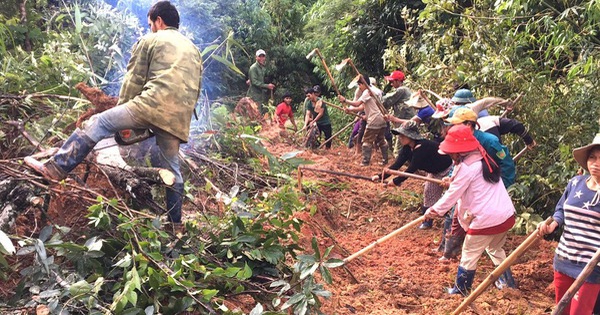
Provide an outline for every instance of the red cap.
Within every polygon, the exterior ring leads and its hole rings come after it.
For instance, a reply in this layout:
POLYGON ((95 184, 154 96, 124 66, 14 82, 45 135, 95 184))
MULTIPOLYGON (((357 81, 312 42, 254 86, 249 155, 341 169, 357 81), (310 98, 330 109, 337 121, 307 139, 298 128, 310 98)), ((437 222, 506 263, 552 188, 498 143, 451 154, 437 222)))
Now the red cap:
POLYGON ((403 81, 405 80, 405 76, 403 72, 398 70, 391 72, 390 76, 385 76, 385 79, 389 81, 397 80, 398 81, 403 81))

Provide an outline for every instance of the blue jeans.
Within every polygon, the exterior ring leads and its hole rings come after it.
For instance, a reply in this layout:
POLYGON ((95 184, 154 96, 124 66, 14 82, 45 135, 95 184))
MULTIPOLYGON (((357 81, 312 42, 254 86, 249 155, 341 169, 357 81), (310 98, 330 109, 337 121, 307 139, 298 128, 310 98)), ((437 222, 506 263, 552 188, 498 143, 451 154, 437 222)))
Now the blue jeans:
POLYGON ((178 155, 181 140, 173 135, 155 127, 143 119, 143 117, 135 117, 124 104, 114 107, 99 114, 92 116, 89 120, 85 122, 82 128, 86 135, 95 142, 111 136, 120 130, 133 129, 143 129, 150 128, 155 135, 158 148, 159 160, 160 165, 154 165, 154 166, 166 168, 175 174, 175 183, 183 183, 183 180, 180 169, 180 163, 178 155))

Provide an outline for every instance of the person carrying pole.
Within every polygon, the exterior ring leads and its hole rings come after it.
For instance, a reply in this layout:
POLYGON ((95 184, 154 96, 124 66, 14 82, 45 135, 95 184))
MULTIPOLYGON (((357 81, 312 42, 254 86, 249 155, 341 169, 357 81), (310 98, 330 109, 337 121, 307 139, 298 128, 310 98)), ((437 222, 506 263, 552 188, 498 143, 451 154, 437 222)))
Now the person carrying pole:
MULTIPOLYGON (((448 175, 453 160, 447 155, 443 155, 438 152, 439 147, 439 143, 426 139, 419 133, 418 126, 415 121, 408 121, 398 128, 391 130, 393 134, 398 135, 402 147, 395 161, 388 169, 399 170, 408 160, 410 163, 405 171, 407 173, 414 173, 419 170, 427 171, 427 177, 432 178, 440 179, 448 175)), ((427 208, 431 207, 443 194, 443 186, 427 181, 425 183, 423 195, 423 204, 421 214, 423 214, 427 208)), ((399 187, 408 177, 398 176, 386 184, 392 184, 399 187)), ((422 223, 418 229, 429 229, 432 225, 432 219, 422 223)), ((372 177, 375 182, 381 180, 381 176, 377 175, 372 177)), ((388 177, 390 175, 385 175, 384 179, 388 177)))
POLYGON ((367 77, 362 76, 358 83, 361 94, 360 98, 355 101, 350 101, 340 94, 338 97, 340 102, 348 104, 347 112, 356 112, 365 111, 367 119, 367 123, 362 145, 362 160, 361 165, 366 166, 370 165, 373 143, 378 146, 382 154, 382 165, 388 164, 388 145, 385 139, 385 133, 386 121, 384 120, 382 112, 379 108, 374 98, 382 96, 377 94, 371 96, 370 82, 367 77))
POLYGON ((317 125, 319 132, 319 134, 324 133, 326 139, 330 139, 325 142, 326 149, 331 149, 331 144, 332 128, 330 119, 328 113, 328 109, 325 103, 317 96, 317 91, 313 88, 308 88, 304 89, 307 100, 308 99, 304 122, 304 126, 301 130, 306 130, 312 125, 317 125))
POLYGON ((495 265, 499 265, 507 257, 503 248, 508 231, 515 224, 515 209, 509 195, 500 178, 500 167, 488 154, 475 137, 470 127, 460 124, 450 128, 445 138, 439 147, 441 153, 450 155, 454 163, 453 173, 448 190, 444 194, 436 203, 425 212, 424 219, 431 219, 441 217, 456 204, 456 214, 460 224, 467 233, 464 244, 454 286, 448 289, 448 294, 457 294, 468 295, 472 285, 476 270, 478 261, 485 250, 495 265))
MULTIPOLYGON (((469 126, 472 131, 474 136, 486 151, 488 155, 492 157, 501 170, 501 176, 502 182, 506 188, 513 184, 516 176, 516 167, 507 147, 501 144, 498 138, 491 134, 478 130, 477 115, 473 110, 467 107, 460 107, 453 110, 446 121, 452 125, 461 124, 469 126)), ((447 235, 446 244, 443 257, 447 259, 454 258, 458 253, 465 236, 465 232, 461 227, 455 214, 452 215, 451 232, 447 235)), ((514 282, 510 270, 508 270, 506 276, 500 279, 497 285, 500 288, 508 284, 509 287, 514 287, 514 282)))
MULTIPOLYGON (((554 275, 555 297, 557 304, 600 246, 600 133, 597 133, 591 144, 573 150, 574 159, 588 174, 576 176, 570 179, 562 196, 556 205, 552 224, 539 224, 537 228, 541 236, 551 233, 559 227, 563 227, 563 233, 559 241, 554 258, 554 275)), ((594 270, 585 281, 569 304, 565 307, 562 314, 567 315, 592 314, 596 300, 600 292, 600 266, 595 266, 594 270)))

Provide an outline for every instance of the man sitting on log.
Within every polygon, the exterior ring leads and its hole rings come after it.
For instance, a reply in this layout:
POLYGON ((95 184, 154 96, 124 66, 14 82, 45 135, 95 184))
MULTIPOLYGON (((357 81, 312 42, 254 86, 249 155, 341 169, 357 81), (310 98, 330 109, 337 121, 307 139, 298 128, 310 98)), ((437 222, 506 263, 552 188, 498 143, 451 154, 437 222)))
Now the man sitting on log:
POLYGON ((179 23, 179 15, 177 9, 168 1, 161 1, 154 4, 148 12, 148 23, 152 32, 139 40, 133 48, 123 85, 120 92, 118 106, 93 116, 70 136, 56 154, 43 163, 30 156, 25 158, 24 162, 46 178, 52 180, 63 180, 77 165, 82 162, 97 142, 121 130, 134 129, 151 129, 156 137, 156 142, 159 148, 161 165, 175 174, 175 185, 166 189, 166 203, 169 220, 177 229, 181 229, 181 210, 183 194, 183 179, 181 174, 178 154, 180 142, 188 142, 191 117, 200 92, 202 73, 202 57, 196 46, 187 38, 178 31, 179 23))

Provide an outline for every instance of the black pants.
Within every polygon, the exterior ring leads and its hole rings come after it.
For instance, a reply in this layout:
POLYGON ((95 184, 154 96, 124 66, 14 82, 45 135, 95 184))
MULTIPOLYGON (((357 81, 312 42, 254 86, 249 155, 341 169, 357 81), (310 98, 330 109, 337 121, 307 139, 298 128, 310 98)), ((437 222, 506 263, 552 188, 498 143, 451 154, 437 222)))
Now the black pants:
MULTIPOLYGON (((332 128, 331 124, 326 124, 328 125, 318 125, 318 126, 320 133, 324 133, 325 137, 325 140, 327 140, 331 138, 332 134, 332 128)), ((330 149, 332 144, 331 140, 330 140, 325 143, 325 147, 328 149, 330 149)))

